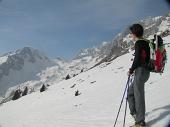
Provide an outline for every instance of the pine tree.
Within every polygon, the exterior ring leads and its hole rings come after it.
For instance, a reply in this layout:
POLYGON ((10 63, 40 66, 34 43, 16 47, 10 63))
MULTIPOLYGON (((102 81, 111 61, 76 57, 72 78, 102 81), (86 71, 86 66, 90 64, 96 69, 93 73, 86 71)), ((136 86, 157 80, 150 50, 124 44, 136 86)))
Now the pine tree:
POLYGON ((46 86, 43 84, 40 90, 40 92, 42 92, 46 90, 46 86))
POLYGON ((22 96, 23 96, 27 95, 28 91, 28 87, 26 86, 22 94, 22 96))

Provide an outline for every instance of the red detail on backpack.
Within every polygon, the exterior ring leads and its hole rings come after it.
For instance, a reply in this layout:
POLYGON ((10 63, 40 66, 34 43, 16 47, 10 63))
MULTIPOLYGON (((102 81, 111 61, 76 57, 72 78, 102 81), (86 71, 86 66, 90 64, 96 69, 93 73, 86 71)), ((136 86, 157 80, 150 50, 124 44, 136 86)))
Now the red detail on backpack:
POLYGON ((156 59, 154 65, 155 63, 155 70, 159 72, 161 72, 164 65, 163 64, 164 53, 167 51, 165 49, 162 53, 158 48, 155 52, 156 59))

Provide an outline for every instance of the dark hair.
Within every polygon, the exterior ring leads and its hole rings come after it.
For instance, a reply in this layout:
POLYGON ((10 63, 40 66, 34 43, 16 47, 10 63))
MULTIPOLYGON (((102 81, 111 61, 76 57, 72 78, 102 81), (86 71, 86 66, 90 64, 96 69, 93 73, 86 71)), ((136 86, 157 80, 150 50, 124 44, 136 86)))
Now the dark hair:
POLYGON ((143 35, 144 30, 142 26, 143 25, 137 24, 132 24, 134 25, 130 26, 130 28, 129 28, 132 33, 133 34, 137 37, 142 37, 143 35))

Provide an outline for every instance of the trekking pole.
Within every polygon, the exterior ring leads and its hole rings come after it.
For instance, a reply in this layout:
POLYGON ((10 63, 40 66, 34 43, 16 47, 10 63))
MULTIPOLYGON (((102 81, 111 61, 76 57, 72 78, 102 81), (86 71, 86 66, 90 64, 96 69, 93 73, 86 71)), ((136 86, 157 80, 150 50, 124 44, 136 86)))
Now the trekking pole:
POLYGON ((127 106, 127 99, 126 97, 126 102, 125 109, 124 118, 123 127, 125 127, 126 116, 127 106))
MULTIPOLYGON (((126 118, 127 106, 127 99, 126 97, 126 102, 125 109, 124 118, 123 127, 125 127, 126 118)), ((129 82, 127 85, 127 91, 129 89, 129 82)), ((130 82, 132 80, 128 81, 130 82)))
POLYGON ((128 78, 125 89, 123 95, 120 105, 118 111, 116 119, 114 125, 114 127, 116 127, 117 120, 119 116, 120 110, 121 109, 124 98, 126 91, 130 80, 130 76, 129 74, 128 78))

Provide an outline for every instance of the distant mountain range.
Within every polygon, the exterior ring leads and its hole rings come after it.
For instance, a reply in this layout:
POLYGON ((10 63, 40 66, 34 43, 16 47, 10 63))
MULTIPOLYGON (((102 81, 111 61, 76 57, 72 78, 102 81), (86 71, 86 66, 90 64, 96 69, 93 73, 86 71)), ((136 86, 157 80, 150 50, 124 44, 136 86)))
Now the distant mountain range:
MULTIPOLYGON (((4 96, 4 95, 8 96, 11 90, 17 89, 19 87, 29 86, 32 87, 40 87, 43 83, 52 85, 53 81, 60 81, 64 79, 68 74, 72 77, 84 71, 86 71, 93 67, 98 65, 104 62, 108 62, 114 59, 123 54, 127 53, 132 42, 129 39, 129 31, 128 26, 120 33, 110 42, 104 42, 100 45, 96 47, 86 49, 82 49, 76 56, 73 60, 68 61, 61 58, 54 59, 50 59, 42 53, 35 49, 28 47, 23 48, 16 51, 7 53, 1 56, 0 59, 0 96, 4 96)), ((148 38, 152 38, 154 34, 159 34, 164 37, 170 35, 170 13, 166 14, 168 15, 150 18, 136 22, 143 25, 145 29, 145 36, 148 38)))

